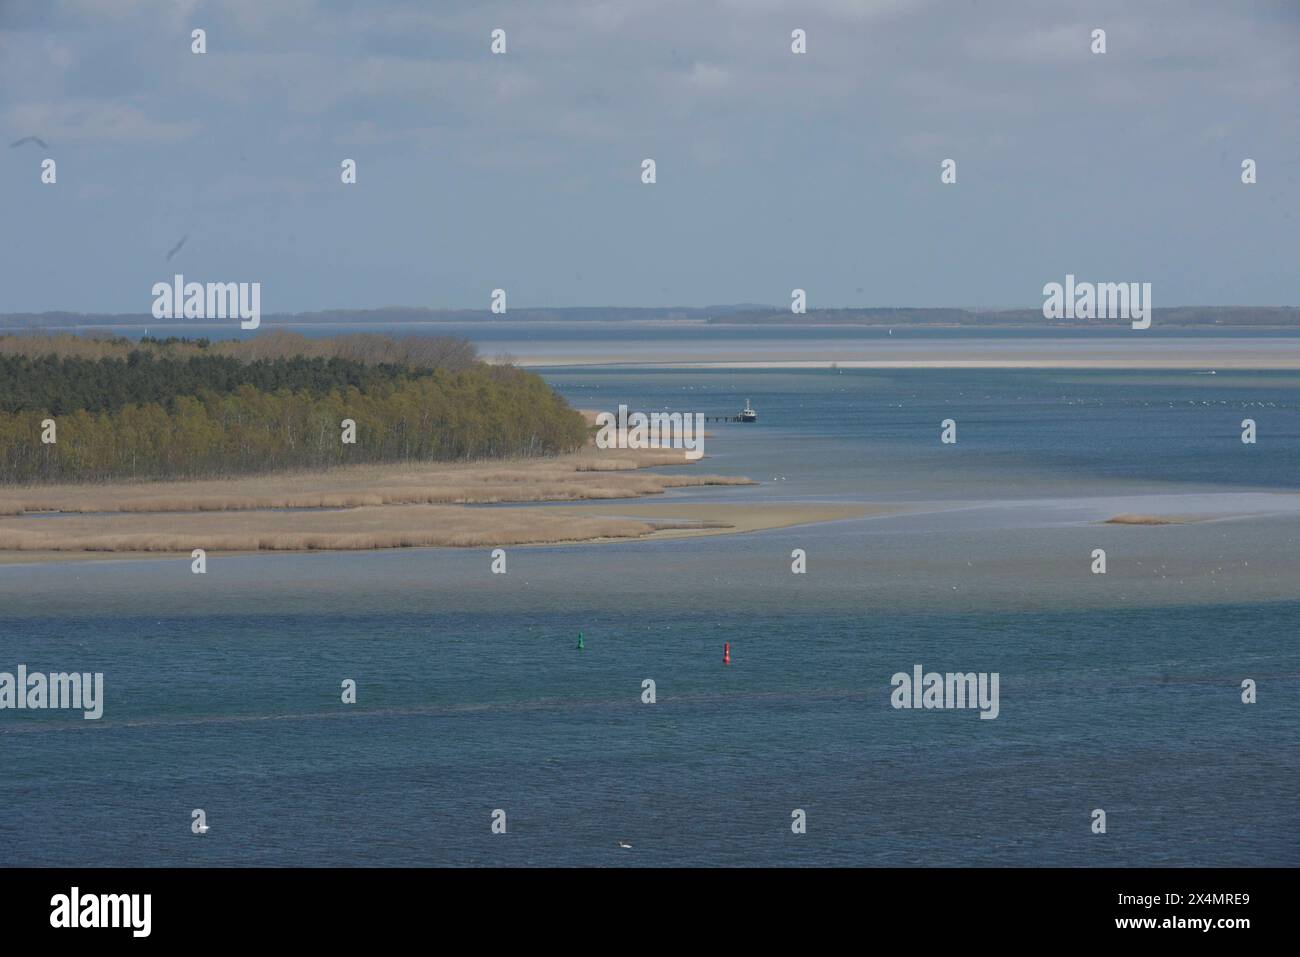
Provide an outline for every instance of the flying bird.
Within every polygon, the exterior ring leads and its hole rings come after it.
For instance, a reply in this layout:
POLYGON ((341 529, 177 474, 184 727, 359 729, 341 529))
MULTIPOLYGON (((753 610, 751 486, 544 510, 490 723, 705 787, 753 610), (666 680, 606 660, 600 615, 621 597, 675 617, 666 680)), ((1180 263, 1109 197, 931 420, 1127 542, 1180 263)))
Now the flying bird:
POLYGON ((26 136, 15 141, 10 144, 10 148, 16 148, 30 142, 34 143, 44 149, 48 149, 48 144, 36 136, 26 136))
POLYGON ((170 261, 173 257, 185 244, 188 239, 188 233, 176 243, 166 255, 166 261, 170 261))

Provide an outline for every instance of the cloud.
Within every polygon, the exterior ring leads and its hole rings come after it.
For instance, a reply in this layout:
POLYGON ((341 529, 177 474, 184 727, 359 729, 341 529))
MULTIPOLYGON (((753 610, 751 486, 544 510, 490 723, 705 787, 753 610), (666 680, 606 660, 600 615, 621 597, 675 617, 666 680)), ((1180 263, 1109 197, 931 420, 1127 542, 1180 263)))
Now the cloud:
MULTIPOLYGON (((1275 189, 1299 169, 1300 137, 1292 119, 1300 85, 1296 0, 1233 5, 1201 0, 625 0, 0 0, 0 117, 13 139, 38 134, 53 144, 113 143, 66 180, 85 195, 104 195, 98 228, 75 203, 44 223, 92 268, 108 244, 122 269, 201 224, 208 252, 259 261, 291 281, 321 282, 310 296, 359 302, 427 297, 430 255, 406 251, 439 242, 439 299, 478 301, 484 262, 567 298, 556 269, 583 258, 584 294, 612 300, 651 296, 765 299, 769 266, 800 257, 822 272, 823 296, 852 296, 853 223, 867 217, 892 224, 874 261, 884 299, 905 301, 933 279, 926 257, 936 224, 983 253, 997 233, 1008 279, 989 279, 988 258, 955 259, 945 283, 987 291, 988 301, 1017 301, 1028 270, 1114 243, 1103 217, 1044 235, 1033 217, 1044 197, 1085 195, 1098 209, 1113 195, 1139 211, 1184 276, 1212 277, 1213 240, 1178 217, 1222 220, 1267 194, 1205 189, 1206 162, 1217 163, 1234 183, 1233 157, 1253 156, 1275 189), (166 201, 181 211, 136 247, 119 227, 166 201), (662 245, 662 277, 643 283, 624 247, 633 239, 662 245), (346 236, 373 269, 310 272, 346 236), (1010 201, 980 221, 953 219, 955 209, 996 189, 1010 201), (278 217, 302 237, 291 252, 246 225, 278 217), (696 214, 722 224, 726 243, 683 235, 680 224, 696 214), (962 166, 961 186, 940 192, 937 163, 949 156, 962 166), (646 155, 661 164, 657 188, 641 187, 637 170, 646 155), (789 197, 803 198, 807 231, 787 230, 789 197), (361 185, 343 187, 337 173, 344 156, 359 161, 361 185), (491 55, 489 32, 507 29, 510 53, 491 55), (189 53, 191 28, 208 30, 207 55, 189 53), (1108 54, 1088 51, 1094 27, 1107 29, 1108 54), (807 30, 808 54, 790 53, 790 31, 807 30), (517 224, 504 239, 486 225, 501 215, 517 224), (699 261, 721 259, 714 279, 697 278, 699 261), (437 209, 440 229, 416 211, 437 209)), ((1277 213, 1254 222, 1262 263, 1284 277, 1297 221, 1277 213)), ((21 249, 0 268, 0 280, 23 276, 36 254, 21 249)), ((34 185, 13 202, 49 203, 34 185)), ((933 302, 962 298, 940 289, 933 302)))
POLYGON ((807 0, 803 3, 793 4, 785 0, 721 0, 721 5, 737 12, 751 14, 757 11, 782 14, 791 21, 792 26, 804 26, 800 21, 810 15, 845 21, 864 21, 906 14, 913 15, 920 13, 922 8, 928 5, 927 0, 807 0))
POLYGON ((695 90, 708 91, 721 89, 727 86, 731 80, 731 71, 716 65, 696 62, 685 78, 687 85, 695 90))
POLYGON ((168 122, 151 119, 134 106, 122 103, 83 100, 75 102, 21 104, 10 108, 5 116, 7 126, 15 129, 38 130, 44 138, 62 144, 90 144, 114 142, 147 145, 176 142, 194 136, 200 125, 192 121, 168 122))
POLYGON ((156 22, 161 20, 176 25, 186 22, 193 16, 199 6, 199 0, 55 0, 53 6, 57 22, 80 24, 93 20, 112 22, 145 19, 156 22))

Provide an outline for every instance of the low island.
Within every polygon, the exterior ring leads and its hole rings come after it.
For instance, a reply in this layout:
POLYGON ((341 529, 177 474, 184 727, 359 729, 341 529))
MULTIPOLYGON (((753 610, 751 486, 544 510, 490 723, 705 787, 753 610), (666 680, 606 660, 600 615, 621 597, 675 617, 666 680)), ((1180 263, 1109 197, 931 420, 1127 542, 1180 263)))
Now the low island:
POLYGON ((675 487, 755 485, 748 478, 645 469, 689 464, 681 450, 600 450, 591 442, 591 415, 574 410, 535 373, 478 359, 472 344, 462 339, 361 334, 319 339, 274 331, 243 341, 165 340, 28 335, 0 337, 0 562, 221 552, 492 546, 604 541, 745 531, 861 515, 858 507, 631 502, 675 487))

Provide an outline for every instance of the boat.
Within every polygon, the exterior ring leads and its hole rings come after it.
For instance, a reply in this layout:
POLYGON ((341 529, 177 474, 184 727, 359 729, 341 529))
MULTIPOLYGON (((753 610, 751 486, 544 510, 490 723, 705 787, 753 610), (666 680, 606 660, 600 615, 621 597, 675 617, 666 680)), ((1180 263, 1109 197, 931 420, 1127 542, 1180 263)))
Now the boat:
POLYGON ((745 407, 737 416, 737 420, 741 422, 757 422, 757 412, 752 408, 749 400, 747 399, 745 407))

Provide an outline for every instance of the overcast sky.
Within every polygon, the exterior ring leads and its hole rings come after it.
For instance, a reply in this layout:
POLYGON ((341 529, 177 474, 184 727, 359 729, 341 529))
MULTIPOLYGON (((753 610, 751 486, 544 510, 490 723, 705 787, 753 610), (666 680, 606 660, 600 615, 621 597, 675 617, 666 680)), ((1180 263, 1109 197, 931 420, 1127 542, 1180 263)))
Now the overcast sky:
POLYGON ((788 303, 792 287, 806 288, 809 305, 1040 306, 1047 281, 1151 281, 1155 305, 1300 304, 1300 3, 1295 0, 805 0, 522 0, 510 3, 409 0, 0 0, 0 311, 149 312, 152 284, 180 272, 193 281, 261 281, 263 312, 397 305, 486 308, 493 287, 506 288, 510 306, 788 303), (357 160, 358 184, 340 183, 342 159, 357 160), (1241 184, 1242 159, 1258 162, 1258 184, 1241 184), (790 53, 792 29, 807 31, 807 55, 790 53), (40 183, 42 159, 57 160, 57 184, 40 183), (641 184, 641 160, 656 159, 658 183, 641 184), (939 183, 944 158, 957 160, 957 184, 939 183), (193 28, 207 30, 207 54, 190 53, 193 28), (492 29, 506 30, 508 53, 489 52, 492 29), (1106 29, 1107 54, 1090 53, 1092 29, 1106 29), (8 147, 26 135, 48 143, 8 147), (190 236, 169 264, 166 252, 190 236))

